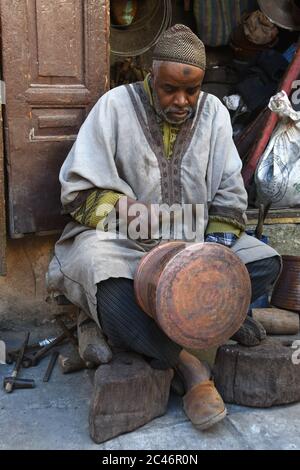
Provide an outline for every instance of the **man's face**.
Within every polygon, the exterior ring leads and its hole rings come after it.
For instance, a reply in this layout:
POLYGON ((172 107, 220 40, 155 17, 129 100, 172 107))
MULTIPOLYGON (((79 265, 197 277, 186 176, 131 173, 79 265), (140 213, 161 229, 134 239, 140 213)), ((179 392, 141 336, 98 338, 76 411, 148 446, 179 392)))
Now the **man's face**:
POLYGON ((178 125, 182 124, 194 114, 201 89, 201 87, 205 72, 198 67, 172 62, 162 62, 154 64, 152 75, 153 96, 157 113, 168 122, 172 124, 178 125))

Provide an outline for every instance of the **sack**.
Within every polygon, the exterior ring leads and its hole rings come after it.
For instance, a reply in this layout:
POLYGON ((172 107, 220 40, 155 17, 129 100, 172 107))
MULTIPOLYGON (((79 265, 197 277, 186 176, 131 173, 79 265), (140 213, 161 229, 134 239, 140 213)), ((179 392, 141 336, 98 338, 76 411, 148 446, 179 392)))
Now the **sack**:
POLYGON ((257 188, 258 200, 264 203, 272 202, 272 208, 286 208, 300 206, 300 112, 296 112, 292 107, 287 94, 282 91, 270 99, 269 108, 278 115, 281 119, 271 138, 266 150, 259 161, 255 175, 255 180, 257 188))
POLYGON ((194 13, 199 37, 203 41, 205 45, 212 46, 219 46, 228 44, 231 32, 237 25, 241 23, 242 14, 246 11, 251 11, 256 10, 258 6, 256 0, 194 0, 194 13))
POLYGON ((243 22, 243 26, 245 35, 248 40, 253 43, 259 45, 263 45, 268 44, 274 41, 278 35, 279 31, 277 27, 259 10, 258 10, 246 16, 243 22))

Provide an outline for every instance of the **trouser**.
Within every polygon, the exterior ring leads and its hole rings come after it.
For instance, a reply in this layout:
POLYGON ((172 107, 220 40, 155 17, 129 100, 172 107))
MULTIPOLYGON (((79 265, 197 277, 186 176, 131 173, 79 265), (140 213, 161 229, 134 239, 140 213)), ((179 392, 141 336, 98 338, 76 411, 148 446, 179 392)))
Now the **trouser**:
MULTIPOLYGON (((151 364, 153 368, 163 369, 175 367, 178 363, 178 358, 182 348, 165 335, 153 319, 146 314, 137 304, 135 300, 133 281, 128 279, 120 278, 111 278, 98 284, 97 296, 98 314, 100 323, 105 334, 108 338, 111 344, 118 348, 139 353, 147 357, 152 360, 151 364)), ((269 291, 279 275, 281 266, 279 257, 278 256, 253 262, 245 265, 248 271, 250 276, 252 288, 252 294, 251 303, 269 291)))

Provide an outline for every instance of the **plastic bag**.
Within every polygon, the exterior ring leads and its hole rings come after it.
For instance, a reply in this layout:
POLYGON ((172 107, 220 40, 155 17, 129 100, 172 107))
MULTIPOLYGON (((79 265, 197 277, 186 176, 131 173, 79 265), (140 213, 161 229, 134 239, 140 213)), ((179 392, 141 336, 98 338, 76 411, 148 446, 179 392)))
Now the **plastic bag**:
POLYGON ((264 203, 272 202, 272 208, 279 208, 300 207, 300 112, 296 112, 292 107, 287 94, 282 91, 270 99, 269 108, 280 116, 280 121, 277 127, 273 133, 267 148, 259 161, 255 175, 255 179, 257 190, 258 200, 264 203))

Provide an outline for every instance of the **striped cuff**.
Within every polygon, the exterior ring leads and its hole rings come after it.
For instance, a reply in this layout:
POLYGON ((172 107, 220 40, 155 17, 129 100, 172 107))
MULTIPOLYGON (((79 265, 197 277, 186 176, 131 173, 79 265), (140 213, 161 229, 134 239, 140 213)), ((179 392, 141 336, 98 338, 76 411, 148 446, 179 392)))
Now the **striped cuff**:
POLYGON ((104 221, 109 214, 113 209, 123 194, 117 193, 113 191, 106 191, 96 190, 90 194, 82 206, 77 210, 71 214, 74 219, 81 224, 88 227, 95 228, 104 221))
POLYGON ((241 229, 237 227, 229 222, 219 222, 214 220, 210 220, 207 227, 206 231, 206 235, 208 235, 214 233, 231 233, 237 236, 239 238, 242 232, 241 229))

